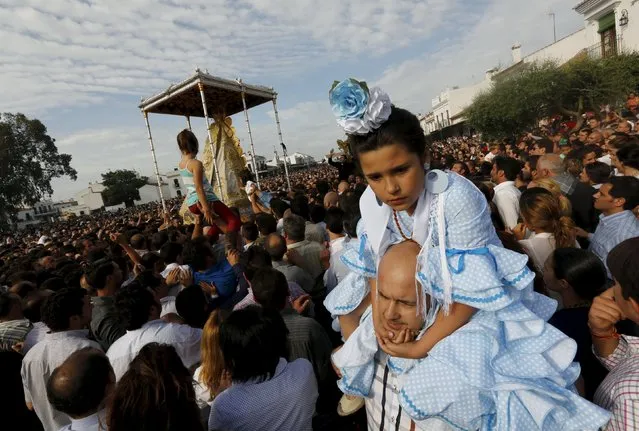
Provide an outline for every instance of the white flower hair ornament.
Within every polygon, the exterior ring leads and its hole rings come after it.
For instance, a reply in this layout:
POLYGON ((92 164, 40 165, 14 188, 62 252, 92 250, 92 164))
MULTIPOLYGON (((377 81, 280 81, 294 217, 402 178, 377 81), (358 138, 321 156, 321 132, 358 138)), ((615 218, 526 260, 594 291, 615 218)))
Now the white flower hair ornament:
POLYGON ((358 135, 365 135, 379 128, 389 117, 391 113, 391 100, 387 93, 378 87, 369 89, 366 83, 350 78, 340 82, 335 80, 329 94, 329 99, 333 113, 336 117, 338 124, 344 129, 347 134, 358 135))

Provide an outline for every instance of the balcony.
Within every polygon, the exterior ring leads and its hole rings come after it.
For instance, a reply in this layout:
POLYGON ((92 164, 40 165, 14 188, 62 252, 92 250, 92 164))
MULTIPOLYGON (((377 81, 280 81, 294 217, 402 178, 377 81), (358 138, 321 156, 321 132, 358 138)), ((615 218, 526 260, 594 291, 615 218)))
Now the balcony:
POLYGON ((622 52, 622 38, 618 37, 607 41, 596 44, 586 48, 586 52, 589 57, 594 59, 598 59, 610 57, 618 55, 622 52))

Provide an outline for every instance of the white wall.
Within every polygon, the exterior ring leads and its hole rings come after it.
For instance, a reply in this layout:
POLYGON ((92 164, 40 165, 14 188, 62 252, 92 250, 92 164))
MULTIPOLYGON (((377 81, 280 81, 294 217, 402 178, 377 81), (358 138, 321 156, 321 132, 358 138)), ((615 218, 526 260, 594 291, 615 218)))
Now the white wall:
MULTIPOLYGON (((159 190, 157 185, 146 184, 139 189, 140 199, 134 202, 135 205, 142 205, 153 202, 160 202, 160 197, 159 190)), ((165 199, 169 199, 170 192, 169 187, 167 184, 162 186, 162 190, 165 199)))
POLYGON ((556 42, 528 55, 523 59, 525 63, 542 62, 550 60, 554 60, 561 64, 565 63, 582 51, 592 45, 587 38, 587 32, 585 28, 561 39, 556 42))
POLYGON ((639 50, 639 4, 634 0, 603 0, 593 4, 595 6, 585 11, 584 12, 584 22, 586 33, 586 39, 589 46, 600 43, 601 39, 598 30, 598 20, 612 11, 615 13, 616 29, 617 37, 622 37, 622 50, 639 50), (624 26, 619 26, 619 20, 622 10, 628 11, 628 24, 624 26))
POLYGON ((171 199, 186 196, 187 191, 182 178, 178 171, 171 171, 163 176, 168 184, 166 188, 168 194, 165 195, 165 199, 171 199), (178 191, 180 192, 178 195, 178 191))

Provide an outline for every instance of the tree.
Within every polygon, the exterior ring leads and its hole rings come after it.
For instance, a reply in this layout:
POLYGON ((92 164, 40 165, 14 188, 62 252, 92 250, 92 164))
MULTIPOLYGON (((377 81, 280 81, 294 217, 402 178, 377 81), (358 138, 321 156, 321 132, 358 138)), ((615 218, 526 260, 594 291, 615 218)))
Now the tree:
POLYGON ((107 189, 102 193, 106 206, 117 205, 123 203, 128 207, 134 206, 134 201, 140 199, 139 188, 147 184, 148 178, 140 176, 134 171, 128 170, 118 170, 114 171, 110 171, 102 175, 102 183, 107 189))
POLYGON ((465 111, 465 115, 471 125, 490 137, 518 134, 534 126, 540 118, 557 114, 568 115, 577 119, 580 127, 583 113, 587 111, 599 111, 601 105, 618 103, 624 101, 628 93, 634 90, 639 80, 639 52, 597 59, 582 54, 561 66, 551 62, 531 64, 519 73, 494 83, 491 89, 478 95, 469 108, 465 111))
POLYGON ((0 117, 0 227, 17 213, 21 206, 33 205, 47 195, 52 194, 51 180, 63 176, 68 176, 73 180, 77 180, 77 171, 70 166, 72 157, 68 154, 60 154, 53 138, 48 135, 45 125, 37 119, 31 119, 22 114, 2 113, 0 117))

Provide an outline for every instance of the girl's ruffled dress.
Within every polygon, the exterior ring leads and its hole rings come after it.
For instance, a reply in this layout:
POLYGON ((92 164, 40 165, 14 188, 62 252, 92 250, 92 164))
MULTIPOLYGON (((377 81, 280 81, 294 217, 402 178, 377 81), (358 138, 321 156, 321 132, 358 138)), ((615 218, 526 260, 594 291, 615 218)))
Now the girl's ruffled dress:
MULTIPOLYGON (((417 360, 389 357, 387 363, 391 371, 400 376, 400 405, 416 421, 439 418, 456 430, 597 430, 608 422, 610 414, 579 396, 573 388, 580 373, 580 366, 574 361, 576 343, 546 322, 556 309, 556 301, 533 291, 534 274, 526 267, 528 257, 503 248, 490 221, 489 209, 483 195, 467 180, 455 174, 443 174, 448 176, 448 188, 441 194, 425 193, 425 204, 420 202, 414 215, 417 222, 426 222, 428 229, 418 261, 416 278, 424 293, 430 296, 433 304, 425 317, 425 328, 431 325, 437 312, 451 301, 466 304, 478 310, 468 323, 435 345, 427 357, 417 360)), ((389 246, 403 241, 393 218, 388 216, 378 255, 368 236, 367 223, 383 224, 385 215, 375 214, 373 200, 365 195, 362 199, 362 214, 369 216, 363 222, 358 243, 344 254, 343 261, 354 271, 327 296, 326 305, 331 313, 339 315, 351 312, 368 292, 367 278, 376 276, 378 257, 389 246)), ((374 355, 379 351, 370 311, 363 315, 360 325, 332 359, 343 375, 338 384, 344 393, 366 397, 374 377, 374 355)), ((414 219, 405 213, 397 213, 404 235, 413 233, 414 219)))

